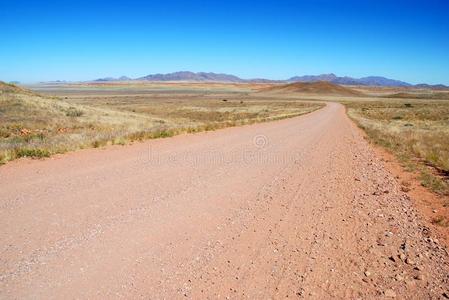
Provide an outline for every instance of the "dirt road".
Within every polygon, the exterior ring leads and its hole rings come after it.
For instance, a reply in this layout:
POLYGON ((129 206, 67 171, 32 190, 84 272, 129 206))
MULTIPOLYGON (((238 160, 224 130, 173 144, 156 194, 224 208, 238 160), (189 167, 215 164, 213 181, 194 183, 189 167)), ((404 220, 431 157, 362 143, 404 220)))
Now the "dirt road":
POLYGON ((284 298, 443 298, 449 295, 449 272, 447 251, 421 222, 407 196, 401 192, 395 180, 346 116, 342 105, 330 104, 324 108, 305 116, 274 122, 151 141, 130 146, 87 150, 41 161, 22 160, 0 167, 0 235, 1 257, 0 298, 144 298, 148 299, 205 298, 249 298, 253 299, 284 298))

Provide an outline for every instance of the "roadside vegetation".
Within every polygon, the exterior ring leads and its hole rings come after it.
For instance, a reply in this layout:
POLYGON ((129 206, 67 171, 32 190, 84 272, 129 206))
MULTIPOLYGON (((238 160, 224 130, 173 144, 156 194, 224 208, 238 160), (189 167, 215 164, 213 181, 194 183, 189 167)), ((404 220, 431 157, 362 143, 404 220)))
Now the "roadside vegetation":
POLYGON ((275 101, 230 99, 220 96, 196 94, 183 95, 175 93, 166 95, 163 99, 158 99, 156 95, 129 95, 93 97, 89 96, 77 97, 42 96, 16 86, 0 82, 0 164, 21 157, 41 158, 78 149, 116 144, 124 145, 139 140, 168 137, 187 132, 197 132, 286 118, 301 115, 320 108, 322 104, 297 101, 283 101, 279 99, 275 101))
MULTIPOLYGON (((406 170, 418 173, 421 184, 436 193, 445 196, 449 196, 449 100, 428 100, 406 99, 399 100, 395 99, 384 99, 386 100, 345 102, 349 115, 367 134, 375 143, 384 147, 395 154, 406 170)), ((444 204, 449 207, 449 200, 444 204)))

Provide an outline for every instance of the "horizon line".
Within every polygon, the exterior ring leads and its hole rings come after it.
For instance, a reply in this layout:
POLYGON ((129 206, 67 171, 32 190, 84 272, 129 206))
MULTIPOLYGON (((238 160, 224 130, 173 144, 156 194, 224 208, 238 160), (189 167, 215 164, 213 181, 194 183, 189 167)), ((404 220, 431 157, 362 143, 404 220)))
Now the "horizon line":
MULTIPOLYGON (((358 80, 373 77, 377 77, 402 82, 411 85, 427 84, 430 85, 447 85, 443 83, 410 82, 399 79, 387 77, 383 75, 368 75, 360 77, 355 77, 347 75, 340 76, 333 72, 316 74, 309 74, 295 75, 282 79, 275 79, 267 77, 258 77, 246 78, 242 76, 231 73, 207 71, 200 71, 178 70, 179 71, 165 72, 166 73, 160 72, 148 73, 142 76, 132 77, 127 75, 111 76, 102 76, 92 79, 88 79, 68 80, 64 79, 42 80, 30 81, 10 80, 5 82, 20 84, 57 83, 57 82, 66 83, 76 83, 100 81, 103 79, 110 79, 119 82, 119 77, 127 77, 131 81, 139 81, 140 78, 153 75, 163 75, 180 73, 187 72, 185 73, 202 74, 229 75, 245 81, 258 80, 281 81, 287 81, 295 77, 332 75, 341 78, 349 78, 358 80)), ((188 82, 188 80, 174 80, 173 82, 188 82)), ((155 82, 171 82, 164 80, 152 80, 155 82)), ((215 81, 211 80, 210 82, 230 82, 228 81, 215 81)), ((191 82, 200 82, 196 80, 191 80, 191 82)), ((143 81, 153 81, 151 80, 140 80, 143 81)), ((126 82, 127 80, 122 80, 122 82, 126 82)))

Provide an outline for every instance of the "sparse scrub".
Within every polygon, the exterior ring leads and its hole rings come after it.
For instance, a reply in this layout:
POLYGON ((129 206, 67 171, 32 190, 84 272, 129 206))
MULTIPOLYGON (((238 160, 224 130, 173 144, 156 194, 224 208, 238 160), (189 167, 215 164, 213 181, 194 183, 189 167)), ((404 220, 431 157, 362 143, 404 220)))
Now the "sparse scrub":
POLYGON ((124 145, 134 141, 149 139, 170 137, 182 133, 192 133, 286 118, 301 115, 322 107, 320 103, 308 103, 294 100, 266 99, 251 99, 246 96, 244 103, 234 91, 216 91, 220 94, 225 93, 227 101, 221 101, 222 97, 211 92, 204 96, 202 90, 190 91, 187 96, 175 90, 166 90, 161 97, 158 92, 148 95, 134 95, 131 88, 129 94, 101 96, 102 90, 95 91, 89 90, 93 95, 85 96, 83 90, 71 97, 40 96, 30 91, 8 85, 0 95, 0 116, 2 120, 0 124, 0 162, 3 163, 21 157, 39 158, 78 149, 92 147, 96 148, 115 144, 124 145))
POLYGON ((83 111, 79 109, 73 108, 75 107, 71 107, 67 110, 66 115, 66 116, 71 117, 79 117, 83 115, 83 111))
POLYGON ((48 150, 44 149, 32 149, 23 148, 15 150, 17 159, 18 158, 23 157, 40 158, 49 157, 51 153, 48 150))
POLYGON ((348 113, 374 142, 392 151, 400 160, 408 170, 412 171, 416 170, 420 172, 420 178, 422 185, 439 194, 449 195, 449 101, 399 100, 385 100, 383 101, 369 101, 347 102, 348 113))

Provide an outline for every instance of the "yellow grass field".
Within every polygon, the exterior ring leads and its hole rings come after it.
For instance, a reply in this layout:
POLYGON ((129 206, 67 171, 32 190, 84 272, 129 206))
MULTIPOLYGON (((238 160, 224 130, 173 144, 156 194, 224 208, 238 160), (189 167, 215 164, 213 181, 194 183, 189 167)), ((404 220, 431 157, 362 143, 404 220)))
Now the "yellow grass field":
POLYGON ((3 83, 0 96, 0 111, 2 119, 0 126, 0 163, 22 157, 47 157, 53 154, 84 148, 116 144, 122 145, 138 140, 167 137, 179 134, 211 130, 227 127, 268 121, 301 115, 320 108, 323 104, 300 101, 284 100, 280 97, 273 99, 262 99, 244 97, 250 89, 246 86, 211 85, 207 87, 196 85, 152 85, 150 89, 140 90, 141 85, 117 86, 110 87, 100 86, 78 86, 54 90, 46 89, 47 95, 35 93, 3 83))

